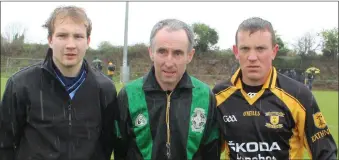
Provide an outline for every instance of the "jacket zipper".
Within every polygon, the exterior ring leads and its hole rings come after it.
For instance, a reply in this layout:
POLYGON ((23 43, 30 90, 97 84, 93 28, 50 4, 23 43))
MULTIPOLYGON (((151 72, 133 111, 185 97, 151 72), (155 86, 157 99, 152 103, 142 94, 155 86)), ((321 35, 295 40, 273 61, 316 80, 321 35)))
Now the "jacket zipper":
POLYGON ((71 159, 71 146, 70 142, 71 138, 72 126, 72 110, 71 106, 72 108, 71 104, 72 105, 70 100, 69 99, 68 108, 68 123, 69 137, 69 141, 67 143, 69 144, 67 144, 69 152, 68 150, 68 159, 71 159))
POLYGON ((61 83, 56 76, 57 75, 55 75, 51 72, 48 70, 46 70, 49 74, 53 76, 55 80, 59 82, 59 84, 63 87, 65 92, 67 93, 68 97, 68 116, 69 132, 70 135, 70 128, 72 124, 72 120, 71 111, 72 110, 71 107, 71 101, 68 93, 66 89, 65 90, 63 83, 62 85, 62 81, 61 83))
POLYGON ((70 142, 68 141, 71 139, 71 135, 72 121, 72 111, 71 104, 72 106, 71 100, 67 91, 64 87, 63 85, 57 78, 53 73, 46 69, 45 69, 48 73, 54 77, 54 80, 58 81, 61 86, 63 87, 65 92, 67 93, 68 97, 68 123, 69 136, 69 140, 67 141, 67 145, 69 152, 66 153, 68 153, 68 157, 70 157, 67 159, 71 159, 71 155, 70 152, 71 154, 70 148, 71 150, 70 142))
POLYGON ((68 118, 69 124, 68 122, 70 128, 72 125, 72 120, 71 107, 71 103, 69 103, 68 108, 68 118))
POLYGON ((170 101, 171 95, 173 91, 169 94, 166 93, 167 97, 166 110, 166 117, 167 133, 167 139, 166 146, 167 150, 166 154, 168 159, 172 158, 171 157, 170 142, 170 123, 169 118, 170 112, 169 114, 170 108, 170 101))

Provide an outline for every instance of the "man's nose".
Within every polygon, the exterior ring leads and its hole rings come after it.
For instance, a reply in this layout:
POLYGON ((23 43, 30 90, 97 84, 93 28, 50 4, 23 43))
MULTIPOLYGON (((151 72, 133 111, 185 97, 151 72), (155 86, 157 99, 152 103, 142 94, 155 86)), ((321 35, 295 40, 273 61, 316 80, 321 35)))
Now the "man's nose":
POLYGON ((76 46, 75 39, 71 37, 72 38, 68 38, 66 46, 67 49, 72 49, 76 48, 76 46))
POLYGON ((174 65, 174 62, 175 60, 172 54, 168 54, 168 55, 165 60, 165 65, 166 67, 170 67, 174 65))
POLYGON ((254 52, 256 51, 251 51, 253 52, 249 53, 248 60, 251 61, 256 61, 258 58, 256 53, 254 52))

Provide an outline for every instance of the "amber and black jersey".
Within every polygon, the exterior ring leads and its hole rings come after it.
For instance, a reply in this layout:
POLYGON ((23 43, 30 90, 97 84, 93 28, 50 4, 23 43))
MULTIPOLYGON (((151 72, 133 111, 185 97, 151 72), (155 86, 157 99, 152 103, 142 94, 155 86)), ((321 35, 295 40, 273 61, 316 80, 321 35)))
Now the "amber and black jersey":
POLYGON ((284 159, 303 159, 303 152, 305 147, 311 158, 318 160, 336 159, 337 153, 337 147, 324 118, 313 95, 304 85, 281 74, 276 72, 276 68, 272 67, 269 77, 260 90, 256 93, 251 92, 250 94, 245 92, 241 79, 241 71, 239 68, 231 79, 216 85, 212 90, 216 95, 218 110, 218 121, 225 141, 226 159, 284 159))

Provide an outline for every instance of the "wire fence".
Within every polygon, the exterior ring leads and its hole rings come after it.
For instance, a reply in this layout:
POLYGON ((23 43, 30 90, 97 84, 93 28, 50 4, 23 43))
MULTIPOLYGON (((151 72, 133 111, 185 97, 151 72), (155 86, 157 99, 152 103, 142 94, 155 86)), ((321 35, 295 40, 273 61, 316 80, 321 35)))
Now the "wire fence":
MULTIPOLYGON (((26 58, 19 58, 7 57, 1 56, 1 78, 8 78, 15 73, 24 68, 31 65, 39 62, 44 59, 26 58)), ((222 81, 229 79, 231 75, 230 71, 221 71, 225 73, 221 73, 219 70, 219 74, 206 74, 205 75, 206 71, 201 71, 204 69, 190 69, 190 75, 191 75, 210 85, 214 85, 222 81)), ((130 80, 133 80, 144 75, 149 71, 151 64, 147 63, 130 63, 130 80)), ((338 90, 338 79, 318 79, 316 78, 313 83, 314 88, 323 89, 338 90)), ((116 71, 113 79, 119 81, 120 73, 120 66, 116 66, 116 71)), ((106 69, 103 69, 103 73, 106 74, 106 69)), ((303 78, 302 80, 298 79, 299 82, 303 83, 303 78)), ((228 68, 224 66, 223 68, 228 68)))

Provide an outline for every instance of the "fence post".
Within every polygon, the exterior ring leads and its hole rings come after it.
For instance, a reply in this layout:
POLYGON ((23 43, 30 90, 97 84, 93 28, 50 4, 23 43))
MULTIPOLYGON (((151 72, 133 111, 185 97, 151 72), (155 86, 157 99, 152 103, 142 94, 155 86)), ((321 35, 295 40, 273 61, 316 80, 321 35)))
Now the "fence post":
POLYGON ((5 74, 8 75, 9 73, 8 74, 9 63, 10 57, 8 57, 7 60, 6 65, 6 69, 5 74))

